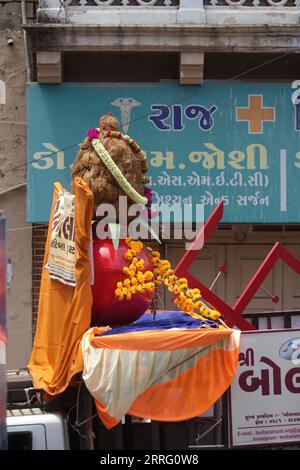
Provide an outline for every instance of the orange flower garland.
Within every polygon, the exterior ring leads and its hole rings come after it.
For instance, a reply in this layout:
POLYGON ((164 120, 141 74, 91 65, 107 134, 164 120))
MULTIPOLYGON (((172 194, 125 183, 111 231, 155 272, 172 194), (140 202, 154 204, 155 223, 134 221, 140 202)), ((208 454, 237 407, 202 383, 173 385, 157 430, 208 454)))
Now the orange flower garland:
POLYGON ((130 262, 129 266, 123 268, 123 273, 127 275, 127 278, 123 281, 118 282, 115 292, 116 297, 120 300, 126 299, 130 300, 134 294, 141 293, 148 291, 152 293, 154 292, 155 285, 153 281, 153 273, 150 271, 145 271, 144 259, 138 260, 138 257, 143 247, 143 243, 139 241, 135 241, 128 237, 125 241, 129 248, 124 255, 124 259, 130 262))
POLYGON ((145 272, 144 259, 138 260, 138 257, 143 247, 143 242, 132 240, 130 237, 125 240, 129 248, 124 255, 124 259, 131 262, 129 267, 124 267, 123 271, 128 277, 122 282, 118 282, 115 292, 116 297, 120 300, 127 299, 131 299, 134 294, 147 290, 154 292, 155 287, 165 283, 169 291, 174 297, 173 301, 180 309, 195 318, 204 319, 203 317, 217 321, 221 315, 218 311, 208 307, 200 300, 201 296, 200 290, 196 288, 192 289, 188 287, 187 279, 176 277, 168 260, 161 260, 159 251, 154 251, 148 247, 146 248, 151 256, 153 264, 153 272, 149 271, 145 272))
POLYGON ((100 130, 101 134, 105 137, 114 137, 124 141, 132 148, 133 152, 134 152, 142 158, 142 165, 143 171, 145 174, 148 170, 148 165, 145 153, 143 151, 139 145, 137 144, 135 140, 119 131, 107 130, 100 130))
POLYGON ((218 320, 221 316, 219 312, 216 310, 208 308, 200 299, 201 295, 200 290, 196 288, 192 289, 188 287, 188 281, 184 278, 179 278, 175 276, 169 261, 160 259, 160 253, 157 251, 152 251, 151 248, 147 248, 151 255, 153 263, 154 281, 156 285, 165 284, 168 288, 169 292, 174 295, 173 303, 183 311, 195 318, 203 319, 203 317, 209 318, 213 320, 218 320))

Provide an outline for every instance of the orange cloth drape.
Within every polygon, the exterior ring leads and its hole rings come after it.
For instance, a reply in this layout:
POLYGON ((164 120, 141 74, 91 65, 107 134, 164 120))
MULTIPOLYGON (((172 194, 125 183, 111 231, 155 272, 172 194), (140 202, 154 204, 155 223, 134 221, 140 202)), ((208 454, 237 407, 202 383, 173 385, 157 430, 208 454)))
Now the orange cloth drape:
POLYGON ((83 379, 88 389, 94 398, 98 414, 104 425, 109 429, 116 425, 125 414, 161 421, 181 421, 199 416, 208 410, 230 386, 237 370, 240 338, 240 331, 220 327, 220 328, 149 330, 104 335, 105 329, 95 328, 88 331, 83 338, 84 364, 83 379))
MULTIPOLYGON (((174 380, 169 380, 153 386, 137 397, 131 406, 127 411, 127 415, 150 419, 156 421, 176 422, 194 418, 202 414, 212 407, 215 402, 220 398, 230 385, 236 373, 238 361, 238 349, 224 353, 222 349, 212 347, 207 354, 196 362, 195 366, 178 375, 174 380)), ((105 406, 97 400, 95 400, 96 408, 98 415, 107 429, 110 429, 118 424, 119 420, 108 414, 105 406)))
POLYGON ((40 292, 37 327, 32 351, 28 367, 33 379, 35 387, 42 388, 50 395, 56 395, 63 392, 69 384, 73 376, 84 369, 81 348, 81 340, 84 333, 89 327, 91 318, 92 297, 91 284, 91 266, 90 259, 91 225, 93 205, 93 195, 89 188, 80 178, 76 178, 74 185, 75 201, 76 283, 76 287, 68 286, 49 278, 48 271, 45 267, 48 257, 54 207, 58 191, 64 189, 59 182, 55 184, 44 259, 40 292))

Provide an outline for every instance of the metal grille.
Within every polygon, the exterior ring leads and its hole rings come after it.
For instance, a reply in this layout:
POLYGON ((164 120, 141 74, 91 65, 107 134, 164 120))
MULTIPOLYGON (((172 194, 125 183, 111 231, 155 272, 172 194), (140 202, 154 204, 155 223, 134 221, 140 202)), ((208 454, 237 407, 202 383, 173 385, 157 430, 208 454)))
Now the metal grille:
POLYGON ((204 7, 230 7, 234 8, 237 7, 249 7, 247 8, 254 7, 254 8, 261 7, 300 7, 300 0, 204 0, 204 7))
POLYGON ((64 0, 63 2, 65 6, 83 6, 87 5, 89 6, 112 7, 139 7, 143 8, 148 7, 178 7, 181 0, 64 0))

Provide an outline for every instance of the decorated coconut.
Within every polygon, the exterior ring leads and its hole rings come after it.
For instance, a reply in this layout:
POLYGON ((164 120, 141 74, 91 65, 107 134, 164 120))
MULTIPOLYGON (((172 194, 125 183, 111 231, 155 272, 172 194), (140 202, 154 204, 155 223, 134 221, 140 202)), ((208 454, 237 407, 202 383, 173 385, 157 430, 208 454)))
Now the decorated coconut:
MULTIPOLYGON (((117 118, 108 113, 99 119, 99 128, 89 129, 87 138, 82 142, 72 169, 72 179, 79 177, 87 183, 93 192, 94 199, 93 253, 94 276, 92 322, 97 324, 114 325, 127 324, 139 318, 149 306, 153 295, 153 284, 150 280, 152 263, 148 253, 142 245, 139 254, 141 258, 144 272, 148 272, 144 281, 142 270, 140 270, 137 291, 130 282, 130 290, 126 285, 126 269, 129 265, 125 255, 129 247, 124 238, 116 243, 110 236, 102 240, 97 234, 98 214, 97 208, 104 204, 110 204, 115 208, 116 219, 109 221, 114 225, 119 222, 119 214, 120 196, 127 197, 127 207, 134 203, 146 206, 150 202, 151 192, 146 186, 149 180, 146 176, 148 167, 145 155, 139 146, 131 137, 120 132, 117 118), (117 297, 118 289, 122 283, 122 292, 117 297)), ((122 232, 126 231, 126 227, 122 227, 122 232)))
MULTIPOLYGON (((171 294, 174 304, 180 309, 193 317, 202 319, 204 322, 219 319, 220 313, 203 301, 200 290, 189 288, 187 278, 177 278, 168 260, 162 260, 159 252, 144 247, 143 242, 131 238, 128 233, 116 243, 115 237, 100 237, 98 229, 102 229, 98 209, 103 204, 110 204, 115 210, 116 217, 107 223, 111 233, 119 236, 126 227, 115 228, 122 216, 119 208, 120 196, 127 198, 127 208, 135 203, 144 206, 145 213, 149 215, 152 198, 151 189, 147 187, 148 179, 146 175, 148 167, 145 155, 139 146, 131 137, 120 132, 117 119, 110 114, 100 117, 99 128, 89 129, 87 138, 82 142, 72 170, 72 178, 79 177, 87 183, 93 192, 94 199, 93 252, 94 276, 92 322, 99 325, 124 325, 137 320, 149 307, 154 296, 158 294, 158 286, 165 285, 171 294)), ((211 326, 210 322, 205 326, 211 326)))
POLYGON ((114 205, 117 215, 119 211, 119 196, 127 196, 129 205, 133 203, 147 204, 148 200, 144 193, 149 179, 146 175, 148 168, 147 160, 144 153, 137 143, 129 136, 120 132, 117 118, 109 114, 101 117, 99 121, 99 129, 89 129, 88 136, 80 145, 80 150, 73 165, 72 174, 72 179, 78 176, 84 180, 90 187, 94 195, 94 214, 96 218, 96 211, 98 206, 104 203, 114 205))

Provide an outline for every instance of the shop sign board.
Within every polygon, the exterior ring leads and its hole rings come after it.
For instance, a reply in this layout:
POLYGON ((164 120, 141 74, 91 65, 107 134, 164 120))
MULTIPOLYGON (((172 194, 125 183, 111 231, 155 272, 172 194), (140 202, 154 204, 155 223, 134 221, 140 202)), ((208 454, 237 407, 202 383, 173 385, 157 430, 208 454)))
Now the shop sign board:
POLYGON ((300 223, 300 82, 261 83, 228 81, 224 82, 206 81, 202 85, 185 87, 175 83, 139 84, 82 84, 78 83, 44 84, 32 83, 28 85, 28 188, 27 217, 30 222, 48 222, 54 182, 59 181, 70 191, 70 170, 78 150, 78 145, 86 136, 88 128, 98 127, 99 116, 112 111, 119 119, 121 131, 132 136, 147 153, 154 204, 203 204, 206 219, 220 200, 224 200, 224 213, 223 222, 238 223, 300 223))
POLYGON ((242 333, 237 373, 228 393, 228 427, 229 447, 242 447, 291 444, 300 444, 300 329, 287 329, 285 330, 265 330, 246 332, 242 333))

